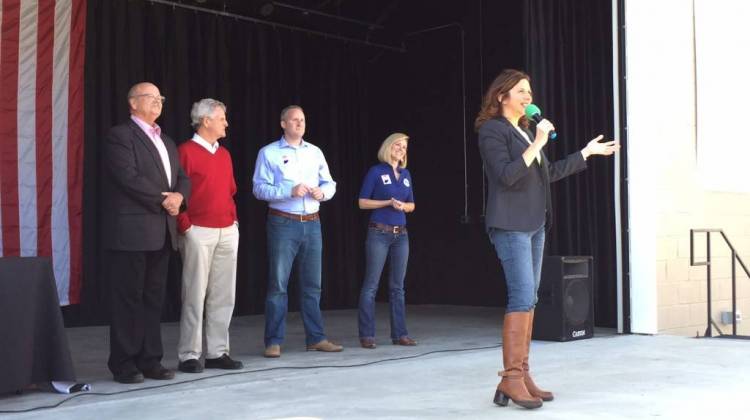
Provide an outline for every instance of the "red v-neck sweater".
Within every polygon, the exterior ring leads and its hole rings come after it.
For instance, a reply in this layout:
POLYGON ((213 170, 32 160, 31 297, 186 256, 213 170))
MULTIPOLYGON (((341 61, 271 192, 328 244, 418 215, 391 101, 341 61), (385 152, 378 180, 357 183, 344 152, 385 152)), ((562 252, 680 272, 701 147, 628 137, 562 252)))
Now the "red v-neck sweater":
POLYGON ((233 172, 232 158, 226 148, 220 146, 214 155, 191 139, 178 146, 180 162, 184 171, 191 181, 192 189, 187 211, 180 213, 177 217, 178 229, 182 233, 194 224, 202 227, 223 228, 232 225, 237 219, 235 203, 233 197, 237 190, 233 172))

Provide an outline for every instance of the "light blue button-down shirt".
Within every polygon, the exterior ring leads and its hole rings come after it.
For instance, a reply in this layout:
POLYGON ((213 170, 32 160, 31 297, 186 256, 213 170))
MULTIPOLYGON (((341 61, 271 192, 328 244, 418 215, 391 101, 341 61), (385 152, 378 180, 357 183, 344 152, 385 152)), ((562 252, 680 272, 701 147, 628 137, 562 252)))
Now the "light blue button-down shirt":
POLYGON ((256 163, 253 178, 253 193, 256 198, 270 202, 268 207, 289 213, 298 214, 311 214, 319 211, 319 202, 309 194, 303 197, 291 197, 292 189, 299 184, 304 184, 310 187, 320 186, 324 196, 322 201, 326 201, 332 198, 336 191, 336 185, 331 176, 330 171, 322 151, 314 145, 303 140, 296 147, 289 144, 283 136, 280 140, 271 143, 260 149, 256 163))

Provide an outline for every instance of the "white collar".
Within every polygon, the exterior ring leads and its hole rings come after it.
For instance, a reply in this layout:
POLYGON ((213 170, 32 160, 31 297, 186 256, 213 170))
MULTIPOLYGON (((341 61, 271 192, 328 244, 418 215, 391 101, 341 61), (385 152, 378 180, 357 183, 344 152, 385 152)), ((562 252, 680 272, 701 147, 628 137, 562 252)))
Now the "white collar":
POLYGON ((216 153, 220 146, 219 142, 218 141, 213 144, 210 143, 201 137, 198 133, 194 133, 192 140, 193 141, 203 147, 211 153, 214 154, 216 153))

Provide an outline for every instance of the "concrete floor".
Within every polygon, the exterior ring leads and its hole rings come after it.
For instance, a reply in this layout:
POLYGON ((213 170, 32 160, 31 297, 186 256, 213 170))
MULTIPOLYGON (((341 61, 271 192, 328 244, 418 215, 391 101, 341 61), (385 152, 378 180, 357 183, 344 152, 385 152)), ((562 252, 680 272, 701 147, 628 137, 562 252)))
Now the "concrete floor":
MULTIPOLYGON (((19 395, 0 395, 0 417, 9 419, 50 418, 57 420, 108 419, 444 419, 534 418, 538 419, 679 418, 744 418, 750 371, 750 340, 700 339, 669 336, 620 336, 599 330, 596 338, 566 343, 533 342, 532 364, 538 384, 555 392, 555 401, 547 403, 540 409, 531 411, 512 405, 503 409, 491 403, 501 359, 499 345, 501 309, 443 306, 414 306, 408 308, 410 333, 421 342, 413 348, 392 346, 387 338, 387 306, 378 305, 380 345, 376 350, 359 349, 356 334, 356 311, 348 310, 325 312, 328 337, 345 345, 344 353, 332 354, 305 352, 301 320, 296 312, 288 318, 288 336, 281 359, 272 360, 261 358, 263 316, 236 317, 231 328, 233 356, 245 362, 245 370, 227 373, 213 369, 200 374, 177 374, 174 381, 160 382, 148 380, 143 384, 130 386, 113 383, 106 367, 107 327, 94 327, 67 329, 79 380, 92 384, 92 390, 63 403, 60 407, 10 415, 11 411, 59 403, 70 396, 34 391, 19 395), (95 393, 119 393, 101 396, 95 393)), ((163 324, 166 367, 176 368, 177 323, 163 324)))

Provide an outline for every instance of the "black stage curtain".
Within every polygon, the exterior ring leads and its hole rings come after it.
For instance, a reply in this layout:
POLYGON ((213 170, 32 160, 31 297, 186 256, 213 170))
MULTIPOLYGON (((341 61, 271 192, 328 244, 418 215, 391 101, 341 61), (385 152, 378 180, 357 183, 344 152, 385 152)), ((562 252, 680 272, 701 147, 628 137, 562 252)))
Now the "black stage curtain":
MULTIPOLYGON (((87 20, 85 125, 86 144, 84 304, 78 319, 83 323, 106 319, 104 304, 107 300, 106 279, 99 238, 106 233, 106 227, 99 225, 99 143, 110 127, 128 118, 126 92, 137 81, 153 81, 167 98, 159 124, 178 144, 192 137, 189 114, 193 102, 206 96, 222 100, 228 106, 229 136, 221 143, 231 151, 239 191, 236 197, 241 235, 237 289, 236 313, 258 313, 263 311, 267 273, 265 228, 266 204, 253 198, 251 180, 258 149, 281 136, 279 113, 285 105, 298 104, 304 107, 308 124, 307 139, 323 149, 338 187, 335 199, 322 205, 324 244, 324 272, 322 305, 327 308, 355 305, 361 281, 365 215, 356 208, 356 197, 362 175, 375 156, 362 150, 369 141, 366 65, 371 52, 357 46, 202 13, 137 1, 90 0, 87 20)), ((177 319, 179 312, 179 258, 176 252, 171 263, 165 319, 177 319)), ((292 293, 289 306, 294 309, 298 300, 292 293)))
MULTIPOLYGON (((384 137, 397 130, 410 134, 409 169, 413 173, 417 211, 409 216, 411 254, 406 283, 408 303, 455 304, 504 306, 504 284, 500 265, 484 232, 483 209, 484 183, 473 123, 485 87, 503 67, 530 68, 541 104, 554 116, 563 106, 541 98, 552 94, 552 88, 585 96, 569 106, 569 114, 589 118, 592 129, 585 130, 567 115, 553 119, 560 128, 562 138, 554 153, 575 146, 564 139, 586 139, 590 133, 609 130, 608 102, 594 114, 582 112, 597 106, 610 91, 593 84, 599 79, 582 78, 572 86, 574 73, 559 86, 546 85, 539 73, 546 65, 551 75, 558 64, 531 60, 525 44, 539 37, 529 24, 540 16, 521 18, 542 8, 535 3, 482 1, 469 3, 454 2, 457 25, 404 38, 408 53, 393 52, 141 1, 89 0, 86 55, 84 229, 84 302, 66 310, 68 326, 106 321, 106 283, 98 238, 107 232, 99 223, 98 145, 109 127, 128 118, 125 94, 133 83, 144 80, 155 82, 167 99, 159 125, 179 143, 190 138, 189 111, 192 103, 203 97, 213 97, 227 103, 230 128, 224 144, 232 154, 239 191, 236 197, 241 227, 236 314, 262 313, 266 288, 265 203, 255 200, 251 192, 251 177, 258 149, 280 136, 279 110, 292 102, 304 107, 308 123, 307 139, 323 149, 339 188, 334 199, 322 205, 324 246, 322 306, 326 309, 356 307, 364 268, 364 240, 368 213, 358 210, 356 200, 361 180, 369 166, 376 162, 376 152, 384 137), (466 68, 466 100, 463 106, 461 66, 466 68), (465 63, 461 57, 460 28, 465 31, 465 63), (576 126, 586 134, 568 132, 576 126)), ((610 184, 604 180, 607 162, 595 162, 590 170, 556 187, 557 227, 550 239, 552 253, 595 255, 599 267, 611 267, 614 258, 606 240, 611 223, 602 212, 609 206, 610 184), (576 196, 584 203, 572 209, 576 196)), ((403 16, 413 16, 405 33, 447 23, 443 15, 430 16, 430 2, 401 2, 403 16)), ((165 319, 178 319, 180 261, 176 253, 171 264, 165 319)), ((586 66, 607 67, 589 50, 601 42, 576 44, 582 59, 591 60, 586 66)), ((595 9, 581 11, 584 26, 593 18, 595 9)), ((297 308, 296 287, 290 286, 290 308, 297 308)), ((386 285, 381 282, 380 299, 386 299, 386 285)), ((606 84, 606 71, 597 76, 606 84)), ((606 29, 608 17, 600 24, 606 29)))
MULTIPOLYGON (((613 117, 611 2, 591 0, 568 2, 556 2, 544 0, 525 1, 524 19, 526 38, 526 67, 531 76, 535 99, 543 109, 544 113, 557 127, 558 139, 548 144, 547 152, 551 159, 559 158, 582 148, 596 135, 603 134, 608 140, 614 137, 613 117)), ((552 185, 555 222, 547 240, 547 253, 551 255, 593 255, 595 268, 594 286, 596 325, 615 328, 617 319, 616 294, 616 256, 614 190, 614 158, 592 157, 588 162, 588 170, 552 185)))
POLYGON ((523 62, 523 43, 520 20, 506 22, 505 16, 520 16, 522 9, 521 3, 485 1, 457 5, 454 24, 446 26, 446 20, 416 22, 410 27, 413 32, 434 29, 406 37, 407 54, 399 57, 383 53, 373 64, 377 70, 371 84, 376 87, 371 95, 374 103, 390 104, 376 108, 372 117, 374 126, 391 126, 410 135, 409 166, 414 178, 416 210, 409 218, 410 234, 410 259, 407 277, 407 302, 413 303, 495 306, 505 306, 505 286, 500 264, 484 230, 483 172, 473 125, 487 82, 483 82, 483 77, 493 77, 504 67, 521 67, 523 62), (464 34, 465 63, 461 53, 461 30, 464 34), (462 64, 466 70, 465 92, 462 88, 462 64))

